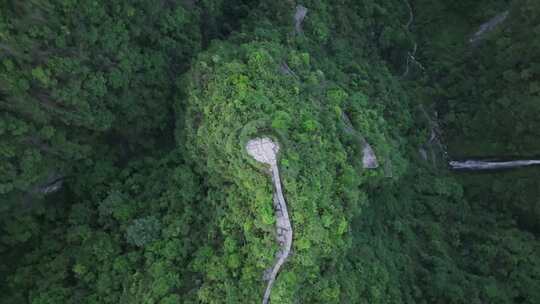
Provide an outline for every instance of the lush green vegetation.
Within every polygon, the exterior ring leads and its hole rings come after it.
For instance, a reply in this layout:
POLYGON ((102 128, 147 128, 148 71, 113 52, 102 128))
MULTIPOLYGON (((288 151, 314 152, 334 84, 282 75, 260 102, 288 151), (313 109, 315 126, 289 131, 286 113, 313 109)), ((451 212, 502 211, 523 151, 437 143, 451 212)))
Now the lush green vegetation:
POLYGON ((480 156, 525 157, 540 155, 538 143, 539 84, 540 4, 533 0, 499 1, 411 1, 415 21, 408 28, 409 8, 403 0, 307 0, 300 3, 309 9, 300 34, 294 32, 295 3, 291 1, 105 1, 39 0, 31 1, 5 1, 0 4, 0 303, 252 303, 261 301, 265 285, 262 273, 272 264, 276 251, 271 183, 260 166, 248 157, 243 148, 249 138, 266 133, 281 142, 280 169, 294 229, 293 254, 282 270, 272 292, 271 303, 540 303, 539 169, 453 176, 440 161, 444 156, 438 147, 439 163, 423 160, 417 150, 432 141, 434 120, 441 126, 436 132, 454 157, 480 156), (362 145, 344 129, 343 112, 376 151, 380 167, 372 171, 361 168, 362 145), (508 20, 473 47, 466 42, 482 22, 509 8, 508 20), (62 184, 60 190, 47 194, 47 186, 62 184))
MULTIPOLYGON (((447 126, 447 140, 452 152, 460 157, 482 156, 531 157, 540 155, 540 148, 538 139, 540 127, 537 115, 540 110, 540 94, 539 71, 540 53, 536 50, 540 41, 532 32, 538 29, 540 8, 537 1, 526 1, 522 0, 506 5, 500 1, 490 9, 479 9, 489 5, 489 1, 472 2, 464 9, 469 13, 460 15, 462 11, 448 5, 443 12, 448 11, 446 19, 426 21, 426 35, 424 39, 433 39, 423 52, 429 67, 437 81, 433 86, 432 96, 440 100, 441 122, 447 126), (505 10, 510 10, 508 20, 489 34, 479 43, 475 45, 469 44, 468 39, 480 23, 505 10), (457 31, 459 37, 451 36, 450 31, 455 35, 454 27, 442 26, 446 23, 458 21, 459 17, 474 21, 473 27, 467 27, 467 23, 461 21, 461 30, 457 31), (438 56, 431 52, 441 55, 435 60, 428 58, 438 56), (450 46, 447 50, 441 49, 450 46)), ((429 10, 425 14, 433 14, 429 10)))

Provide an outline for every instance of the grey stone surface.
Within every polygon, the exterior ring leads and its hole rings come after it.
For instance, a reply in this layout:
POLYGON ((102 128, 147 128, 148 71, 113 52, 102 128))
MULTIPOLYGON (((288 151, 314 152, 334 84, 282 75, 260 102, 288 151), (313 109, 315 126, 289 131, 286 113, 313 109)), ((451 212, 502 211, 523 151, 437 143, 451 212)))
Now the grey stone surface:
POLYGON ((61 188, 63 184, 63 180, 57 180, 57 181, 40 189, 40 192, 44 194, 49 194, 57 191, 61 188))
POLYGON ((246 149, 249 155, 259 162, 271 165, 277 163, 277 154, 279 151, 279 146, 270 139, 268 138, 257 138, 249 141, 246 146, 246 149))
POLYGON ((276 260, 273 266, 265 271, 263 278, 268 281, 262 303, 264 304, 268 303, 273 285, 282 265, 283 265, 289 256, 291 250, 293 237, 293 232, 289 216, 285 199, 283 195, 277 160, 277 155, 279 151, 279 145, 266 137, 251 139, 246 146, 247 153, 257 161, 265 164, 270 165, 271 172, 274 189, 273 202, 276 221, 276 240, 280 248, 276 256, 276 260))
POLYGON ((44 195, 56 192, 56 191, 60 190, 63 185, 64 180, 63 176, 55 172, 53 172, 48 176, 46 180, 42 181, 40 184, 36 185, 30 190, 30 194, 42 194, 44 195))
POLYGON ((297 34, 303 33, 302 32, 302 24, 307 14, 308 10, 307 8, 301 5, 297 5, 299 6, 296 6, 296 9, 294 17, 295 23, 295 30, 297 34))
POLYGON ((426 149, 421 147, 421 148, 418 149, 418 151, 421 157, 424 161, 427 161, 428 159, 428 155, 426 149))
POLYGON ((468 41, 472 44, 478 43, 477 42, 484 37, 484 35, 492 31, 500 24, 505 21, 508 16, 509 12, 510 11, 506 11, 502 13, 497 15, 488 21, 484 23, 480 26, 478 30, 468 41))
POLYGON ((453 161, 449 162, 450 167, 455 170, 492 170, 513 168, 529 166, 536 165, 540 165, 540 160, 529 160, 507 161, 502 162, 492 161, 486 161, 469 160, 465 161, 453 161))
POLYGON ((373 169, 378 167, 379 165, 377 159, 373 150, 371 146, 366 142, 362 150, 363 154, 362 161, 363 167, 367 169, 373 169))
POLYGON ((430 162, 433 167, 437 167, 438 165, 442 165, 446 166, 448 159, 448 155, 447 148, 444 143, 443 139, 443 132, 441 127, 438 122, 438 112, 433 110, 429 111, 421 104, 418 108, 421 115, 424 119, 427 124, 430 131, 429 138, 423 143, 419 149, 420 154, 423 160, 430 162))
POLYGON ((359 140, 362 146, 362 160, 363 168, 368 169, 374 169, 379 167, 378 161, 373 149, 361 134, 354 129, 350 120, 346 114, 342 113, 341 117, 345 127, 345 132, 354 136, 359 140))

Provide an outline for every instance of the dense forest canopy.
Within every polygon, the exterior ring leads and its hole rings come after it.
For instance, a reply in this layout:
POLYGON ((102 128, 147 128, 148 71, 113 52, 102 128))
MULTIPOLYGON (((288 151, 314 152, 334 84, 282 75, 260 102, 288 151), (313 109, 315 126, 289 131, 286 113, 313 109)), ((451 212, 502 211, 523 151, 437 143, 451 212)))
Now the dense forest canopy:
POLYGON ((250 159, 244 148, 249 139, 263 134, 280 142, 279 168, 294 231, 293 251, 280 272, 271 292, 270 303, 540 303, 540 168, 496 172, 455 174, 447 169, 447 160, 475 157, 509 159, 531 158, 540 156, 540 2, 533 0, 429 1, 425 0, 253 1, 244 0, 150 1, 5 0, 0 2, 0 294, 0 303, 260 303, 266 286, 262 275, 272 264, 277 251, 271 181, 263 166, 250 159), (366 142, 375 151, 378 168, 364 168, 362 158, 366 142), (479 28, 503 13, 506 18, 470 42, 479 28))

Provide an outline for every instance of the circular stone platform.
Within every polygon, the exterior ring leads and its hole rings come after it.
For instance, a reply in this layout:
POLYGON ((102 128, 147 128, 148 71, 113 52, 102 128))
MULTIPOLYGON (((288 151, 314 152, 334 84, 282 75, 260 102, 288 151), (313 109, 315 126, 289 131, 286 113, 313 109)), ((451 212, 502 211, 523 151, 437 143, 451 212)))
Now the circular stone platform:
POLYGON ((279 151, 279 145, 271 140, 270 138, 265 137, 263 138, 259 138, 251 139, 246 145, 246 149, 249 155, 259 162, 267 164, 272 165, 277 163, 277 154, 279 151))

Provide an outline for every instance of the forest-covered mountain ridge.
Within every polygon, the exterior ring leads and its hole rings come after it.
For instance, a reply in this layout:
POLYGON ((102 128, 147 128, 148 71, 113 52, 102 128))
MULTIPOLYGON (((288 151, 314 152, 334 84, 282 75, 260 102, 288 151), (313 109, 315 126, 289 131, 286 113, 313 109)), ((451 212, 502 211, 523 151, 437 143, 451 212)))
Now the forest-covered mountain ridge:
POLYGON ((449 159, 533 158, 539 154, 540 66, 540 2, 534 0, 428 1, 424 0, 188 1, 146 1, 8 0, 0 3, 0 296, 0 303, 261 303, 267 286, 264 275, 282 248, 276 239, 275 185, 265 166, 251 157, 245 147, 249 140, 266 135, 280 144, 277 165, 293 233, 292 248, 273 283, 269 303, 540 303, 540 183, 538 167, 483 173, 455 173, 448 170, 449 159))

